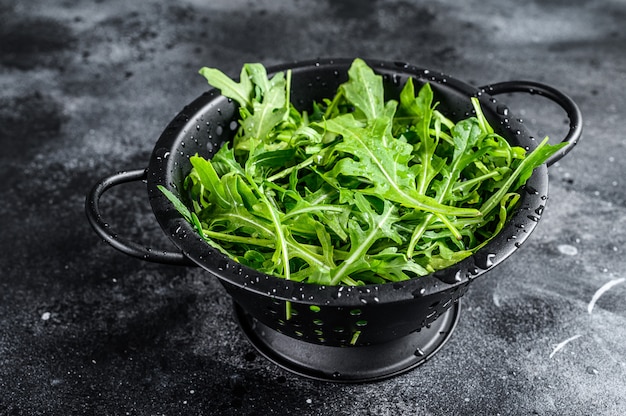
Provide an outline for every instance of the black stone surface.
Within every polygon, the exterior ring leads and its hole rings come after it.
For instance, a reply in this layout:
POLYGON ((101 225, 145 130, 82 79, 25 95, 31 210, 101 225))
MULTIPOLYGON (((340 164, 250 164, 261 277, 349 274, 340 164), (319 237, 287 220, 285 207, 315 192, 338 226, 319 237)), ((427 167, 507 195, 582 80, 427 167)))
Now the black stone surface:
MULTIPOLYGON (((617 0, 500 2, 496 1, 324 1, 230 0, 173 2, 0 0, 0 367, 0 415, 485 415, 626 415, 626 278, 625 271, 626 215, 624 118, 626 105, 626 3, 617 0), (281 370, 256 353, 234 322, 231 302, 218 282, 198 269, 153 264, 124 256, 99 240, 86 221, 83 209, 85 194, 100 177, 120 170, 146 167, 155 140, 176 112, 208 88, 196 70, 210 65, 236 75, 244 62, 280 63, 286 61, 339 56, 399 60, 446 73, 475 85, 521 78, 544 82, 569 94, 580 106, 585 119, 584 138, 576 149, 550 169, 550 199, 537 231, 515 256, 473 284, 462 301, 461 319, 451 339, 429 362, 411 372, 386 381, 359 385, 340 385, 304 379, 281 370), (609 289, 594 299, 601 287, 609 289)), ((169 243, 153 219, 142 184, 129 184, 109 192, 102 206, 116 228, 136 241, 169 248, 169 243)), ((536 96, 508 96, 510 106, 537 134, 559 139, 568 128, 562 111, 536 96)))

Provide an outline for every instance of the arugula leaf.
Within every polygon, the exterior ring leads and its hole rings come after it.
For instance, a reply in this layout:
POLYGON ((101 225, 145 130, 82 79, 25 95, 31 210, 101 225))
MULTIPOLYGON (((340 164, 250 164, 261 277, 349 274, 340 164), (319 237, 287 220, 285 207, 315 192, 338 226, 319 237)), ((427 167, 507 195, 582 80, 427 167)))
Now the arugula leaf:
POLYGON ((372 120, 381 115, 384 110, 384 90, 381 76, 376 74, 362 59, 355 59, 348 72, 349 80, 340 86, 340 91, 350 103, 364 115, 367 120, 372 120))
POLYGON ((209 84, 216 88, 221 90, 222 94, 236 101, 242 108, 249 108, 254 88, 249 75, 253 68, 258 67, 258 65, 251 65, 247 64, 242 67, 239 84, 230 78, 220 70, 213 68, 204 67, 199 70, 199 73, 205 77, 209 84))
POLYGON ((373 133, 372 128, 363 128, 361 124, 349 114, 326 121, 325 126, 327 130, 339 134, 343 137, 343 141, 335 146, 335 149, 351 154, 355 158, 342 158, 326 176, 330 183, 340 174, 347 176, 365 177, 372 186, 360 191, 378 195, 406 206, 449 215, 470 216, 480 215, 476 209, 459 208, 442 205, 431 198, 424 195, 415 189, 416 173, 407 163, 413 157, 412 152, 413 147, 406 142, 392 137, 386 132, 382 135, 373 133))
POLYGON ((355 192, 354 197, 355 206, 360 210, 361 217, 367 225, 366 229, 362 228, 358 221, 354 219, 349 220, 348 225, 348 232, 351 242, 350 250, 347 258, 336 268, 330 272, 331 279, 329 284, 334 285, 339 284, 343 279, 346 276, 356 272, 363 268, 365 261, 365 256, 372 245, 380 238, 389 238, 399 243, 402 239, 392 225, 397 219, 394 206, 387 201, 385 201, 383 214, 378 215, 371 207, 369 203, 363 195, 355 192))
POLYGON ((537 147, 534 151, 525 158, 506 180, 501 188, 490 197, 481 207, 481 212, 489 213, 505 195, 509 189, 518 189, 531 175, 533 170, 545 162, 550 156, 567 144, 561 143, 554 145, 549 145, 547 136, 537 147), (516 182, 516 186, 512 187, 514 182, 516 182))

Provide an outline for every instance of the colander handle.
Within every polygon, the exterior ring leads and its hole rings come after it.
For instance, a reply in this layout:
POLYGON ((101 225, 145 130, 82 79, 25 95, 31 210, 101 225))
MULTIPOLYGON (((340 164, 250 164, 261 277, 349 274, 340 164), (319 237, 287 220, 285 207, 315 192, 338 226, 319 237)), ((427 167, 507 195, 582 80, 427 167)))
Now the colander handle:
POLYGON ((569 119, 569 132, 562 141, 568 144, 562 148, 548 159, 545 163, 549 166, 558 161, 571 150, 581 137, 583 124, 581 111, 574 101, 568 96, 555 88, 545 84, 533 81, 508 81, 488 85, 479 88, 484 92, 490 95, 495 95, 507 93, 521 92, 540 95, 549 99, 562 107, 565 111, 569 119))
POLYGON ((147 178, 147 169, 134 170, 119 172, 101 179, 95 184, 86 197, 85 206, 85 212, 90 223, 98 235, 114 248, 123 253, 140 259, 163 264, 191 266, 195 264, 181 252, 174 252, 152 249, 134 242, 122 237, 111 229, 109 225, 102 217, 99 202, 102 195, 112 187, 126 183, 143 180, 147 178))

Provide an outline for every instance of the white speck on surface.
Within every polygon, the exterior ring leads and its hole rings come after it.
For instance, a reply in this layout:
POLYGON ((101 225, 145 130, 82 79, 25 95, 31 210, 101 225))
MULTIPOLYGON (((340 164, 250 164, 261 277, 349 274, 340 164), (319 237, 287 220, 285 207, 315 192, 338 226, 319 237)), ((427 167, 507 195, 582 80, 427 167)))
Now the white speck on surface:
POLYGON ((500 297, 494 292, 492 296, 493 302, 495 306, 499 308, 501 306, 500 301, 500 297))
POLYGON ((566 244, 562 244, 557 246, 557 248, 560 253, 571 256, 574 256, 578 254, 578 251, 576 247, 571 245, 566 244))
POLYGON ((587 373, 594 375, 598 375, 599 374, 599 370, 596 368, 592 366, 588 366, 586 369, 587 373))
POLYGON ((45 312, 41 315, 41 319, 45 321, 49 320, 51 316, 50 312, 45 312))
POLYGON ((583 335, 578 334, 567 339, 556 345, 549 357, 550 358, 551 358, 558 352, 565 347, 568 343, 577 339, 583 335))
POLYGON ((309 404, 313 403, 312 402, 312 399, 308 398, 307 400, 306 398, 306 403, 309 404))
POLYGON ((613 287, 617 285, 626 281, 626 278, 618 278, 620 279, 615 279, 608 282, 598 289, 594 294, 592 298, 587 307, 588 314, 591 314, 596 303, 601 296, 613 287))

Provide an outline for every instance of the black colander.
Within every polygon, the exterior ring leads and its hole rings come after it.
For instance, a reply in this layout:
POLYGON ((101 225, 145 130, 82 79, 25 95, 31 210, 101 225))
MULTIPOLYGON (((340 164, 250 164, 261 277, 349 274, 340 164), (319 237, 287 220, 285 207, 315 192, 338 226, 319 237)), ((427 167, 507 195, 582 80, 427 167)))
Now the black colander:
MULTIPOLYGON (((353 287, 334 286, 328 287, 294 282, 266 275, 235 262, 208 245, 178 213, 156 186, 163 185, 176 195, 191 168, 189 157, 197 153, 210 158, 224 142, 231 140, 237 127, 238 112, 235 104, 215 90, 208 91, 184 108, 167 126, 155 146, 147 169, 122 172, 106 177, 96 184, 87 197, 86 208, 88 219, 98 234, 115 248, 129 255, 155 262, 178 265, 197 265, 218 278, 233 299, 235 316, 243 331, 254 346, 267 358, 290 371, 315 379, 354 382, 378 380, 402 373, 423 363, 442 347, 457 323, 460 309, 459 300, 473 280, 490 270, 516 251, 537 225, 545 206, 548 192, 548 166, 563 157, 579 139, 582 131, 581 113, 575 103, 566 95, 547 85, 526 81, 513 81, 477 88, 446 75, 402 63, 367 60, 368 64, 383 77, 387 98, 397 98, 407 78, 412 77, 417 89, 426 82, 431 84, 439 110, 455 122, 474 114, 470 98, 478 97, 485 115, 495 130, 513 145, 533 149, 538 143, 517 117, 494 96, 505 93, 522 92, 544 96, 555 102, 565 110, 570 121, 570 129, 564 141, 569 144, 535 171, 522 190, 518 209, 497 237, 474 255, 450 267, 427 276, 401 282, 353 287), (100 215, 99 198, 109 187, 136 180, 146 180, 149 199, 156 219, 180 252, 156 250, 127 240, 111 229, 100 215), (285 313, 287 301, 291 309, 290 317, 285 313)), ((341 83, 345 82, 352 59, 334 59, 287 64, 268 69, 270 74, 288 69, 292 71, 292 103, 301 110, 310 110, 311 102, 332 97, 341 83)))

